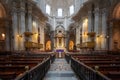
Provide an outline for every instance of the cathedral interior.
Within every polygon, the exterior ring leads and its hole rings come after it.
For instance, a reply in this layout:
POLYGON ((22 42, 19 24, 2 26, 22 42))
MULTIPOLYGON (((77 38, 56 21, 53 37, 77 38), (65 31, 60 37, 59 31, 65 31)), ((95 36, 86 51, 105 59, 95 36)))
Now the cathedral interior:
POLYGON ((120 80, 120 38, 119 40, 120 34, 120 0, 0 0, 0 80, 120 80))

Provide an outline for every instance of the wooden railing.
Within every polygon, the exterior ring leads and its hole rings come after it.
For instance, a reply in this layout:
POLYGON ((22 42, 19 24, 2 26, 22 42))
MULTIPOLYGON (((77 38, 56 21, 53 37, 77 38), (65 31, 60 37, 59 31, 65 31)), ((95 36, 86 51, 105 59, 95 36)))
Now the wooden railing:
POLYGON ((34 67, 28 71, 27 71, 21 75, 20 75, 14 80, 39 80, 37 79, 42 80, 43 76, 44 77, 50 66, 50 57, 48 58, 43 62, 34 67))
POLYGON ((82 49, 87 49, 85 48, 91 49, 95 47, 95 42, 93 41, 89 41, 91 42, 85 42, 79 45, 78 47, 82 49))
POLYGON ((71 66, 72 68, 79 77, 83 80, 112 80, 107 77, 96 71, 83 63, 82 63, 78 61, 73 58, 71 58, 71 66))

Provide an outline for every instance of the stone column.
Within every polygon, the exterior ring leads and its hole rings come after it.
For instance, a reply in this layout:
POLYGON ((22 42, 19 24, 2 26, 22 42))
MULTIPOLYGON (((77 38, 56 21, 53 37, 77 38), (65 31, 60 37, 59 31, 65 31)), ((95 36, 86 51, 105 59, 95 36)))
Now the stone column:
POLYGON ((25 50, 24 43, 25 39, 24 35, 25 29, 25 5, 24 1, 22 2, 20 2, 20 9, 18 15, 19 13, 19 35, 22 36, 18 38, 20 38, 20 45, 19 50, 25 50))
POLYGON ((92 11, 88 11, 88 32, 92 32, 93 30, 93 26, 94 28, 93 24, 93 20, 92 11))
POLYGON ((102 9, 102 33, 104 37, 103 43, 102 46, 103 49, 107 49, 107 37, 106 39, 107 33, 107 11, 104 7, 104 9, 102 9))
POLYGON ((82 23, 80 23, 80 35, 79 33, 80 37, 80 44, 82 44, 82 23))
POLYGON ((9 29, 10 31, 9 26, 10 28, 9 23, 6 19, 6 24, 5 22, 6 26, 6 31, 5 35, 6 33, 5 38, 5 42, 6 44, 5 43, 6 47, 6 51, 10 51, 10 33, 9 29))
POLYGON ((16 3, 14 1, 13 3, 12 14, 11 12, 12 16, 12 50, 18 50, 18 42, 17 38, 18 30, 18 25, 17 18, 18 20, 17 14, 16 3))
MULTIPOLYGON (((32 32, 32 6, 29 2, 27 8, 28 6, 28 14, 27 18, 28 16, 27 22, 27 26, 26 31, 28 32, 32 32)), ((31 41, 32 39, 33 38, 29 37, 28 41, 31 41)))
POLYGON ((44 50, 45 41, 44 43, 45 39, 45 35, 44 30, 44 25, 45 24, 41 23, 41 27, 40 32, 41 36, 40 34, 40 43, 43 44, 43 48, 40 50, 44 50))
POLYGON ((95 49, 98 50, 101 48, 100 41, 101 36, 99 32, 99 29, 100 25, 99 27, 100 23, 99 25, 100 19, 100 13, 99 8, 95 8, 95 21, 94 28, 94 32, 96 32, 96 34, 95 38, 96 44, 95 49))
POLYGON ((67 52, 68 50, 68 46, 69 44, 68 45, 69 41, 69 37, 68 33, 69 35, 68 31, 65 31, 65 47, 67 52))
POLYGON ((59 40, 57 36, 57 43, 56 41, 57 47, 58 49, 59 44, 59 40))
POLYGON ((54 48, 54 31, 49 32, 51 33, 50 37, 51 41, 51 49, 53 52, 54 48))
POLYGON ((65 31, 64 34, 65 34, 64 37, 64 42, 65 52, 67 49, 67 31, 65 31))
MULTIPOLYGON (((93 19, 93 15, 92 17, 93 13, 92 11, 88 11, 88 33, 93 32, 94 28, 93 19)), ((88 35, 88 40, 86 40, 90 42, 91 41, 91 37, 89 36, 88 35)), ((83 29, 82 28, 82 30, 83 30, 83 29)))
POLYGON ((100 28, 99 24, 100 20, 99 21, 100 17, 100 13, 99 15, 100 11, 99 13, 99 8, 96 8, 95 11, 95 19, 94 30, 96 33, 96 35, 99 35, 99 26, 100 28))
POLYGON ((40 34, 41 36, 40 31, 40 23, 38 21, 38 43, 40 43, 40 34))
MULTIPOLYGON (((78 27, 76 29, 76 47, 79 43, 80 45, 80 26, 78 24, 78 27)), ((77 50, 79 49, 77 48, 76 48, 77 50)))
POLYGON ((111 50, 113 49, 113 22, 110 22, 109 25, 109 34, 107 38, 108 40, 108 49, 111 50))
POLYGON ((55 31, 53 32, 54 40, 54 51, 57 45, 57 39, 55 35, 55 31))
POLYGON ((56 20, 54 15, 53 19, 53 23, 54 29, 55 31, 56 25, 56 20))

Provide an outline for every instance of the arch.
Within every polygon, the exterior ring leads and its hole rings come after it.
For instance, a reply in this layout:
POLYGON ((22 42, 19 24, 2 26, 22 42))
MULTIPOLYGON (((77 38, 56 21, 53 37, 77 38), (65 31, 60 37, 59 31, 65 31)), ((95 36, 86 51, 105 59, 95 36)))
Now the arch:
POLYGON ((110 23, 112 24, 112 28, 110 28, 110 31, 112 29, 112 34, 111 35, 112 39, 111 40, 110 49, 115 50, 120 49, 120 41, 119 36, 120 38, 120 31, 119 33, 120 27, 119 28, 120 25, 120 1, 119 3, 115 3, 115 6, 114 4, 110 13, 110 19, 111 19, 110 23))
MULTIPOLYGON (((61 25, 58 25, 60 26, 57 26, 55 30, 57 34, 58 33, 60 32, 63 33, 65 32, 65 28, 61 25)), ((62 34, 61 33, 61 35, 62 35, 62 34)))
POLYGON ((49 50, 47 51, 51 50, 51 41, 47 41, 46 44, 46 50, 49 50))
POLYGON ((65 29, 62 25, 58 25, 56 28, 56 29, 60 28, 65 30, 65 29))
POLYGON ((74 43, 71 39, 69 42, 69 50, 73 50, 74 48, 74 43))
POLYGON ((2 18, 6 17, 6 11, 3 5, 0 3, 0 18, 2 18))
POLYGON ((112 17, 114 19, 120 19, 120 3, 118 3, 113 10, 112 17))

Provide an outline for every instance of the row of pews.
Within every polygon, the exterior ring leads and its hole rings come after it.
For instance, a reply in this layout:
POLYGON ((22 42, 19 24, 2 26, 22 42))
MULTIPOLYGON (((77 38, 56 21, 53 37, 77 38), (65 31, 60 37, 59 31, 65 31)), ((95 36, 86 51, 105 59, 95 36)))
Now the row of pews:
POLYGON ((120 56, 119 52, 118 54, 111 54, 111 51, 110 53, 108 52, 101 53, 93 52, 93 54, 66 54, 66 58, 69 63, 69 59, 71 62, 71 66, 75 72, 81 79, 86 80, 120 80, 120 56))
POLYGON ((41 80, 45 75, 50 66, 50 63, 53 62, 54 58, 55 58, 53 54, 52 55, 50 54, 44 54, 46 53, 42 54, 28 53, 26 54, 25 52, 23 56, 23 52, 21 56, 20 52, 18 55, 18 53, 10 52, 0 52, 0 80, 39 80, 37 79, 41 80))

